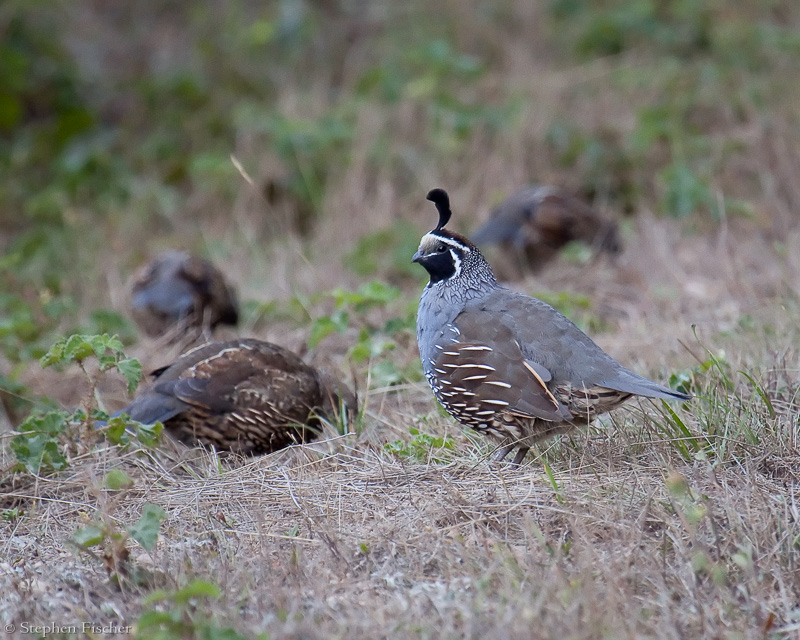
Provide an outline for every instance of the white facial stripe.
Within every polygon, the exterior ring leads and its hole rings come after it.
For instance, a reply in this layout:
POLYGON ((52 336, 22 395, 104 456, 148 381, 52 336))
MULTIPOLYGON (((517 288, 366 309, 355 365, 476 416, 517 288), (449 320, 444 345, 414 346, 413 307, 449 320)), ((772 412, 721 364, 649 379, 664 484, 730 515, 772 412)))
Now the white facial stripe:
POLYGON ((453 249, 450 249, 450 253, 453 259, 455 269, 454 273, 452 277, 458 276, 460 274, 461 266, 461 260, 453 249))
POLYGON ((455 240, 430 233, 428 233, 421 239, 420 248, 442 243, 466 252, 470 252, 472 250, 463 244, 455 240))

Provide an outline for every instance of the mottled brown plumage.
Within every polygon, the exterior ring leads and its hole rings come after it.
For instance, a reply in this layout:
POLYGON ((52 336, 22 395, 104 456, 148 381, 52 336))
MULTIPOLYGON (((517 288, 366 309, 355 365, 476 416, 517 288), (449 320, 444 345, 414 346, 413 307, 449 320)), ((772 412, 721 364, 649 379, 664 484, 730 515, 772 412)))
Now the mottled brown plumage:
POLYGON ((131 299, 132 316, 138 325, 147 335, 155 337, 174 332, 178 335, 212 329, 220 324, 236 325, 238 321, 238 305, 234 291, 219 270, 208 261, 181 251, 170 250, 160 254, 138 272, 134 278, 131 299))
POLYGON ((209 343, 183 355, 172 364, 155 372, 155 382, 122 411, 135 420, 148 424, 162 422, 169 433, 187 444, 199 443, 244 454, 268 453, 292 444, 309 440, 317 435, 320 416, 332 419, 343 409, 351 418, 357 412, 356 399, 348 388, 332 377, 307 365, 294 353, 280 346, 254 339, 240 339, 209 343))
POLYGON ((530 186, 516 192, 500 204, 492 213, 490 219, 473 234, 473 241, 480 246, 500 245, 517 254, 533 270, 539 269, 554 257, 563 246, 572 241, 580 241, 600 251, 617 254, 622 248, 616 223, 602 216, 586 203, 564 191, 551 186, 530 186))

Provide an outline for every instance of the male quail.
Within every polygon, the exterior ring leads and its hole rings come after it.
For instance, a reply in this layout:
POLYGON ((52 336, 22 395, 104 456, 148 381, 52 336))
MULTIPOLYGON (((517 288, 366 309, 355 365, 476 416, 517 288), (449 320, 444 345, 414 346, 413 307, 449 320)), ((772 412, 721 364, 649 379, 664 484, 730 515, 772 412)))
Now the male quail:
POLYGON ((640 376, 617 363, 561 313, 542 301, 499 286, 489 265, 472 241, 444 228, 451 216, 448 194, 436 188, 426 196, 438 207, 439 225, 423 237, 413 260, 426 268, 431 278, 420 298, 417 320, 417 336, 424 373, 436 397, 455 420, 501 442, 495 459, 500 461, 518 446, 514 464, 520 463, 534 441, 590 423, 596 416, 617 407, 632 396, 687 400, 692 396, 672 390, 640 376))
POLYGON ((237 325, 238 319, 238 306, 234 292, 220 271, 208 261, 181 251, 169 250, 160 254, 140 270, 134 278, 131 300, 133 318, 146 334, 154 337, 164 335, 172 330, 182 333, 203 329, 212 329, 219 324, 237 325))
POLYGON ((537 270, 554 257, 561 248, 569 242, 579 240, 601 251, 617 254, 622 248, 616 223, 601 216, 591 207, 576 197, 555 187, 534 185, 521 189, 502 202, 492 213, 490 219, 473 234, 473 242, 480 246, 500 245, 521 257, 532 269, 537 270))
POLYGON ((310 367, 291 351, 277 345, 254 339, 237 339, 228 341, 208 343, 183 355, 170 365, 154 372, 155 382, 129 405, 114 415, 125 413, 135 420, 147 424, 162 422, 169 433, 187 444, 201 443, 244 454, 267 453, 314 437, 319 423, 318 416, 333 418, 341 409, 340 402, 350 417, 358 410, 355 396, 346 386, 326 373, 310 367))

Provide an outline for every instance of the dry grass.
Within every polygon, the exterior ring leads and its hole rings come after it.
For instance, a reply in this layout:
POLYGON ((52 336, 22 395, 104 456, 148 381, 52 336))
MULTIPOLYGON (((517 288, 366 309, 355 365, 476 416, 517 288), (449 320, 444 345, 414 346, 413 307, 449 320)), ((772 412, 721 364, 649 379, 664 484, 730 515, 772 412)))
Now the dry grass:
MULTIPOLYGON (((731 320, 726 309, 704 320, 705 347, 727 352, 730 369, 755 373, 777 411, 772 419, 742 376, 735 376, 737 391, 726 392, 714 372, 696 377, 700 397, 677 410, 703 448, 687 461, 664 428, 668 421, 657 405, 635 406, 570 439, 549 443, 520 470, 488 464, 488 445, 479 438, 468 438, 433 409, 428 390, 421 384, 369 392, 364 431, 252 460, 228 460, 178 447, 152 452, 122 451, 103 446, 75 458, 68 473, 46 479, 20 475, 3 500, 25 510, 21 518, 3 523, 2 619, 16 621, 136 622, 152 585, 174 590, 197 576, 212 580, 224 593, 208 610, 221 625, 231 625, 247 634, 265 631, 271 637, 585 637, 791 637, 797 632, 800 591, 797 544, 797 482, 800 460, 796 429, 798 374, 794 356, 798 339, 794 310, 761 301, 752 326, 717 332, 731 320), (100 558, 77 551, 69 537, 97 511, 120 527, 135 522, 147 502, 158 504, 167 512, 156 549, 150 554, 131 542, 133 567, 154 573, 150 583, 113 586, 100 558), (406 436, 411 425, 454 438, 455 450, 431 453, 450 461, 440 464, 399 459, 382 451, 382 444, 406 436), (132 490, 116 493, 103 488, 107 471, 122 468, 136 481, 132 490)), ((667 337, 686 316, 665 302, 663 322, 655 335, 651 317, 622 316, 623 332, 604 335, 607 348, 657 374, 669 361, 692 359, 667 337)), ((704 352, 683 324, 683 341, 700 357, 704 352)), ((608 270, 598 284, 619 271, 608 270)))
POLYGON ((183 462, 165 454, 120 454, 110 449, 75 462, 70 475, 10 492, 26 506, 25 518, 4 525, 3 618, 14 620, 136 620, 145 591, 135 586, 112 587, 100 561, 78 553, 67 542, 74 529, 97 508, 119 524, 134 522, 146 501, 160 505, 169 514, 154 552, 134 551, 134 564, 157 573, 156 583, 175 588, 193 576, 211 576, 225 593, 212 609, 220 619, 245 631, 267 631, 271 637, 730 637, 758 637, 793 627, 798 595, 794 480, 800 458, 785 447, 729 463, 677 462, 668 443, 648 435, 639 443, 620 432, 579 440, 574 448, 561 447, 551 483, 537 461, 519 470, 491 467, 471 444, 461 441, 454 461, 448 464, 407 464, 351 441, 336 443, 332 452, 322 443, 238 464, 222 463, 208 453, 183 462), (101 487, 106 471, 123 467, 136 481, 135 488, 118 498, 101 487), (639 448, 639 456, 621 455, 639 448))
MULTIPOLYGON (((136 623, 153 588, 177 589, 197 577, 218 584, 223 595, 190 615, 198 626, 206 615, 251 637, 263 632, 272 638, 424 637, 429 638, 774 638, 800 635, 798 388, 800 247, 797 137, 794 102, 776 94, 767 119, 750 99, 690 114, 708 136, 714 195, 747 199, 747 214, 677 221, 655 215, 664 185, 654 176, 667 149, 657 141, 646 164, 628 169, 641 189, 625 222, 626 250, 614 261, 579 264, 563 259, 538 276, 513 285, 529 293, 562 291, 589 296, 597 341, 623 364, 659 380, 692 368, 698 398, 675 410, 691 435, 680 434, 662 405, 635 405, 580 433, 545 444, 520 470, 490 465, 488 443, 461 431, 437 411, 425 383, 366 389, 370 366, 355 367, 367 408, 361 431, 256 459, 238 460, 167 444, 155 451, 78 447, 65 473, 46 477, 10 473, 3 482, 2 507, 24 512, 0 521, 0 623, 136 623), (145 503, 159 504, 167 515, 152 553, 130 541, 131 566, 150 577, 113 584, 100 556, 80 551, 69 539, 97 513, 120 530, 137 520, 145 503), (433 451, 428 461, 394 457, 382 448, 389 442, 409 439, 409 428, 453 439, 453 451, 433 451), (136 482, 130 490, 110 492, 103 482, 110 469, 124 469, 136 482), (722 361, 725 371, 701 369, 711 353, 722 361)), ((476 132, 457 144, 429 140, 436 127, 423 102, 406 97, 391 105, 360 104, 347 164, 332 167, 316 226, 307 239, 286 233, 283 206, 266 204, 260 188, 286 167, 261 136, 243 126, 231 150, 259 188, 241 180, 230 198, 198 188, 165 220, 148 227, 139 209, 110 219, 81 259, 90 262, 75 287, 84 306, 125 310, 124 286, 130 268, 145 252, 171 246, 204 249, 236 280, 244 299, 282 301, 364 283, 341 263, 361 235, 390 227, 400 218, 425 232, 436 217, 423 195, 434 185, 451 191, 457 228, 473 229, 499 197, 534 179, 583 190, 590 172, 581 163, 565 171, 544 134, 556 122, 574 122, 599 139, 629 135, 643 106, 658 104, 659 96, 642 81, 652 60, 636 51, 577 64, 565 64, 547 12, 537 3, 509 1, 497 25, 454 0, 442 12, 460 17, 450 26, 455 44, 490 61, 490 72, 463 92, 491 105, 513 95, 524 105, 506 128, 476 132), (373 141, 386 134, 386 162, 375 162, 373 141), (633 78, 608 89, 613 75, 633 78)), ((161 29, 145 29, 153 17, 110 16, 86 2, 74 13, 73 45, 101 78, 109 65, 138 68, 140 51, 150 65, 197 54, 169 11, 161 29)), ((340 74, 322 66, 309 78, 287 80, 271 98, 277 111, 315 119, 349 94, 391 37, 401 39, 405 27, 376 12, 362 39, 351 41, 331 27, 323 44, 344 57, 340 74)), ((81 401, 87 389, 77 372, 54 373, 31 365, 21 378, 30 389, 70 407, 81 401)), ((303 349, 309 326, 250 318, 241 333, 303 349)), ((348 372, 347 350, 358 336, 355 328, 325 339, 308 359, 348 372)), ((625 216, 616 183, 595 188, 595 202, 619 219, 625 216)), ((171 356, 142 341, 129 350, 152 369, 171 356)), ((419 357, 408 335, 388 357, 402 367, 419 357)), ((112 410, 126 402, 121 383, 112 380, 100 390, 112 410)), ((423 277, 397 279, 407 302, 417 298, 423 277)), ((1 447, 0 468, 9 469, 10 453, 1 447)), ((374 278, 390 278, 388 265, 380 264, 374 278)), ((793 62, 779 59, 774 81, 793 62)), ((246 77, 246 59, 231 62, 246 77)), ((14 425, 0 424, 3 441, 14 425)), ((311 313, 329 312, 322 302, 311 313)))

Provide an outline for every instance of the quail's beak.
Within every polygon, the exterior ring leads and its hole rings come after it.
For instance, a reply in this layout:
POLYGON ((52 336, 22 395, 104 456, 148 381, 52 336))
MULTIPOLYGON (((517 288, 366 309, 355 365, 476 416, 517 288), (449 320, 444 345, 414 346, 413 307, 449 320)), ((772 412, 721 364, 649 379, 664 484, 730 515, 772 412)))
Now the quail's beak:
POLYGON ((411 262, 414 263, 414 262, 419 263, 423 260, 423 254, 419 249, 414 255, 412 258, 411 262))

